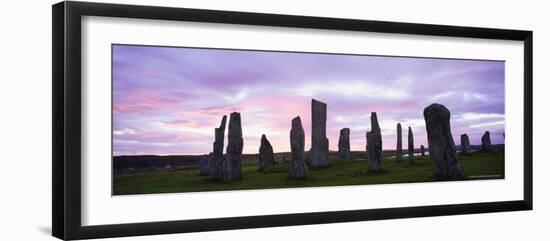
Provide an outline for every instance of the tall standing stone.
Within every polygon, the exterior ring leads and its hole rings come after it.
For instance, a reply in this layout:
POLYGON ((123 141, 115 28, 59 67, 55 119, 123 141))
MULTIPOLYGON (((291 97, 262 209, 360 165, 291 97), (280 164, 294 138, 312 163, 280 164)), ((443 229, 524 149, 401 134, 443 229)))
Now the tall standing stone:
POLYGON ((481 150, 484 151, 491 151, 493 150, 490 137, 490 132, 488 131, 486 131, 482 137, 482 143, 481 150))
POLYGON ((403 156, 402 147, 402 128, 400 123, 397 123, 397 137, 396 154, 396 160, 398 161, 402 161, 402 154, 403 156))
POLYGON ((436 178, 443 179, 464 177, 464 171, 457 159, 456 148, 451 132, 450 123, 450 112, 445 106, 438 104, 432 104, 425 108, 423 112, 426 124, 430 157, 433 165, 433 173, 436 178))
POLYGON ((413 133, 411 127, 408 127, 408 160, 409 164, 413 163, 414 161, 414 142, 413 133))
POLYGON ((461 135, 461 153, 469 153, 471 149, 470 144, 469 138, 467 134, 465 133, 461 135))
POLYGON ((211 152, 199 161, 199 171, 201 176, 205 175, 209 175, 211 174, 211 170, 210 166, 211 162, 212 164, 213 152, 211 152))
POLYGON ((375 171, 381 169, 382 151, 382 145, 381 130, 377 118, 376 112, 371 112, 371 131, 367 133, 368 162, 369 170, 375 171))
POLYGON ((268 171, 271 166, 273 165, 274 161, 274 154, 273 149, 270 143, 267 139, 264 133, 261 138, 261 144, 259 150, 259 170, 264 172, 268 171))
POLYGON ((344 128, 340 130, 340 134, 339 138, 338 149, 339 158, 343 160, 349 160, 351 159, 350 142, 350 129, 348 128, 344 128))
POLYGON ((329 162, 328 157, 329 145, 329 141, 326 136, 326 132, 327 106, 325 103, 312 99, 311 106, 312 129, 311 130, 311 148, 309 154, 309 164, 314 167, 319 167, 328 166, 329 162))
POLYGON ((366 153, 366 160, 368 161, 370 157, 368 156, 370 156, 369 147, 369 142, 371 142, 370 137, 371 133, 372 132, 368 131, 366 133, 366 142, 367 144, 365 145, 366 153))
POLYGON ((228 142, 226 150, 226 156, 225 161, 223 164, 223 181, 229 181, 235 180, 241 178, 241 163, 242 159, 243 143, 241 122, 240 113, 236 112, 230 113, 230 118, 228 128, 228 142))
POLYGON ((226 123, 227 116, 224 115, 221 122, 220 126, 217 128, 215 128, 215 140, 213 144, 213 148, 212 157, 210 160, 210 174, 212 178, 217 179, 221 179, 223 176, 222 168, 223 160, 223 155, 224 139, 226 123))
POLYGON ((420 146, 421 156, 425 156, 425 149, 424 145, 422 145, 420 146))
POLYGON ((295 117, 292 121, 292 127, 290 133, 291 155, 291 160, 289 170, 289 178, 305 178, 308 174, 308 168, 305 161, 305 134, 302 125, 300 117, 295 117))

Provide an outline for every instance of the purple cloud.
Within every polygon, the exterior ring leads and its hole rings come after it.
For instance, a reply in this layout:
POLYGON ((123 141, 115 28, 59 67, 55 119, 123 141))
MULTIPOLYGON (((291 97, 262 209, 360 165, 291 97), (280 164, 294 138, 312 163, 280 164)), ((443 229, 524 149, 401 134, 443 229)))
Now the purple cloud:
MULTIPOLYGON (((381 124, 384 148, 395 149, 395 128, 397 122, 401 122, 404 128, 411 126, 415 134, 415 145, 427 145, 424 122, 422 114, 423 108, 434 102, 445 105, 452 112, 451 125, 456 142, 462 133, 469 133, 472 144, 479 144, 484 130, 493 132, 493 143, 503 143, 504 119, 504 62, 492 61, 343 55, 183 48, 113 45, 113 150, 115 155, 134 154, 203 154, 211 151, 214 131, 223 116, 235 111, 241 112, 245 153, 257 153, 261 135, 265 133, 277 152, 289 150, 289 134, 291 118, 301 115, 307 137, 310 132, 311 119, 309 107, 312 97, 328 104, 327 131, 331 150, 336 150, 339 130, 345 127, 351 128, 352 150, 365 150, 365 132, 370 129, 370 112, 376 111, 381 124)), ((306 137, 306 149, 311 140, 306 137)))

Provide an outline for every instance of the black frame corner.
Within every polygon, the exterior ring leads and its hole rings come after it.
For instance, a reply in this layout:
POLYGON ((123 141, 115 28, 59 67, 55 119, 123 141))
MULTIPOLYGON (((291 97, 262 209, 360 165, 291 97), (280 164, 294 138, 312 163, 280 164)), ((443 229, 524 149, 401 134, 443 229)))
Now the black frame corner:
POLYGON ((533 107, 533 33, 528 31, 452 26, 316 17, 270 14, 145 6, 66 1, 52 5, 52 110, 52 235, 65 240, 206 231, 344 222, 466 214, 510 211, 529 210, 533 209, 533 163, 532 159, 533 107), (98 16, 220 23, 339 30, 359 31, 436 36, 444 36, 524 41, 524 195, 523 199, 499 202, 475 203, 396 208, 374 209, 276 215, 157 222, 122 224, 91 226, 81 226, 81 165, 80 161, 81 147, 81 20, 81 16, 98 16))

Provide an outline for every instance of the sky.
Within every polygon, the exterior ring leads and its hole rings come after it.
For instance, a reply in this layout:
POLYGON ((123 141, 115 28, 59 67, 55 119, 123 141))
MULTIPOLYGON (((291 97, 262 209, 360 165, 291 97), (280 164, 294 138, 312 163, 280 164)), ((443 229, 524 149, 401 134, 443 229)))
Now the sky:
MULTIPOLYGON (((262 133, 266 135, 276 153, 290 151, 289 135, 292 118, 300 115, 306 136, 306 151, 311 147, 311 100, 315 99, 327 103, 327 136, 330 150, 337 150, 340 128, 351 128, 350 143, 352 151, 364 151, 366 143, 365 133, 370 130, 370 112, 377 112, 382 134, 383 149, 396 149, 396 126, 399 121, 403 128, 403 149, 407 148, 407 127, 413 128, 415 146, 427 145, 426 129, 422 110, 433 102, 445 105, 451 112, 451 130, 456 144, 460 144, 460 135, 467 132, 473 145, 480 144, 482 135, 486 130, 490 131, 493 144, 504 143, 504 61, 468 60, 356 55, 189 48, 113 45, 113 155, 164 155, 207 154, 211 152, 214 139, 214 128, 218 127, 223 116, 240 111, 244 143, 243 153, 258 153, 262 133)), ((227 146, 227 127, 224 141, 227 146)))

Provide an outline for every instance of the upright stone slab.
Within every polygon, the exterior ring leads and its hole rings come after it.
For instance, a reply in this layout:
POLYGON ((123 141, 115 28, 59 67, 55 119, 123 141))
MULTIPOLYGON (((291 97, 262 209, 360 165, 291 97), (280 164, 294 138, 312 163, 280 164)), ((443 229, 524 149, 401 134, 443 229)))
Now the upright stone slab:
POLYGON ((224 115, 221 122, 220 126, 217 128, 215 128, 215 140, 213 144, 213 148, 212 157, 210 160, 210 174, 213 179, 222 179, 223 177, 222 165, 224 161, 223 151, 224 143, 224 139, 226 123, 227 116, 224 115))
POLYGON ((471 149, 470 144, 469 138, 467 134, 465 133, 461 135, 461 153, 469 153, 471 149))
POLYGON ((340 134, 339 138, 338 149, 339 158, 343 160, 349 160, 351 159, 350 142, 350 129, 348 128, 344 128, 340 130, 340 134))
POLYGON ((292 127, 290 133, 291 157, 289 169, 289 177, 297 179, 307 177, 308 173, 308 168, 305 161, 305 134, 302 125, 300 117, 295 117, 292 121, 292 127))
POLYGON ((422 145, 420 146, 421 156, 425 156, 425 149, 424 145, 422 145))
POLYGON ((285 157, 284 154, 276 154, 274 158, 275 158, 274 160, 274 164, 280 164, 285 163, 287 162, 285 157))
POLYGON ((371 142, 370 137, 371 133, 372 132, 368 131, 366 133, 366 143, 365 147, 366 153, 366 160, 368 161, 370 157, 368 156, 370 156, 369 147, 369 143, 371 142))
POLYGON ((240 113, 236 112, 230 113, 230 118, 228 128, 228 142, 226 150, 226 156, 225 161, 223 164, 223 181, 229 181, 235 180, 241 178, 241 167, 243 144, 242 131, 240 113))
POLYGON ((211 174, 211 170, 210 166, 211 162, 212 164, 213 152, 210 152, 209 154, 202 158, 199 162, 199 172, 201 176, 205 175, 209 175, 211 174))
POLYGON ((369 170, 375 171, 381 169, 382 151, 382 143, 381 130, 377 118, 376 112, 371 112, 371 131, 367 133, 368 160, 369 170))
POLYGON ((402 154, 403 156, 402 147, 402 128, 400 123, 397 123, 397 136, 396 153, 396 160, 398 161, 402 161, 402 154))
POLYGON ((312 99, 311 106, 312 129, 311 130, 311 148, 309 154, 310 158, 308 159, 310 166, 317 167, 328 166, 329 163, 328 158, 329 145, 329 141, 326 136, 326 132, 327 106, 325 103, 312 99))
POLYGON ((408 127, 408 160, 409 164, 413 163, 414 161, 414 142, 413 133, 411 127, 408 127))
POLYGON ((264 172, 268 171, 273 164, 274 162, 274 154, 273 149, 270 143, 264 134, 261 138, 261 144, 259 150, 259 170, 264 172))
POLYGON ((457 158, 455 142, 451 133, 450 122, 450 112, 445 106, 438 104, 432 104, 425 108, 423 112, 426 124, 430 158, 432 160, 434 176, 439 179, 458 178, 464 177, 464 173, 463 169, 459 163, 457 158))
POLYGON ((490 136, 490 132, 488 131, 486 131, 482 137, 482 143, 481 150, 484 151, 493 151, 493 148, 491 142, 490 136))

